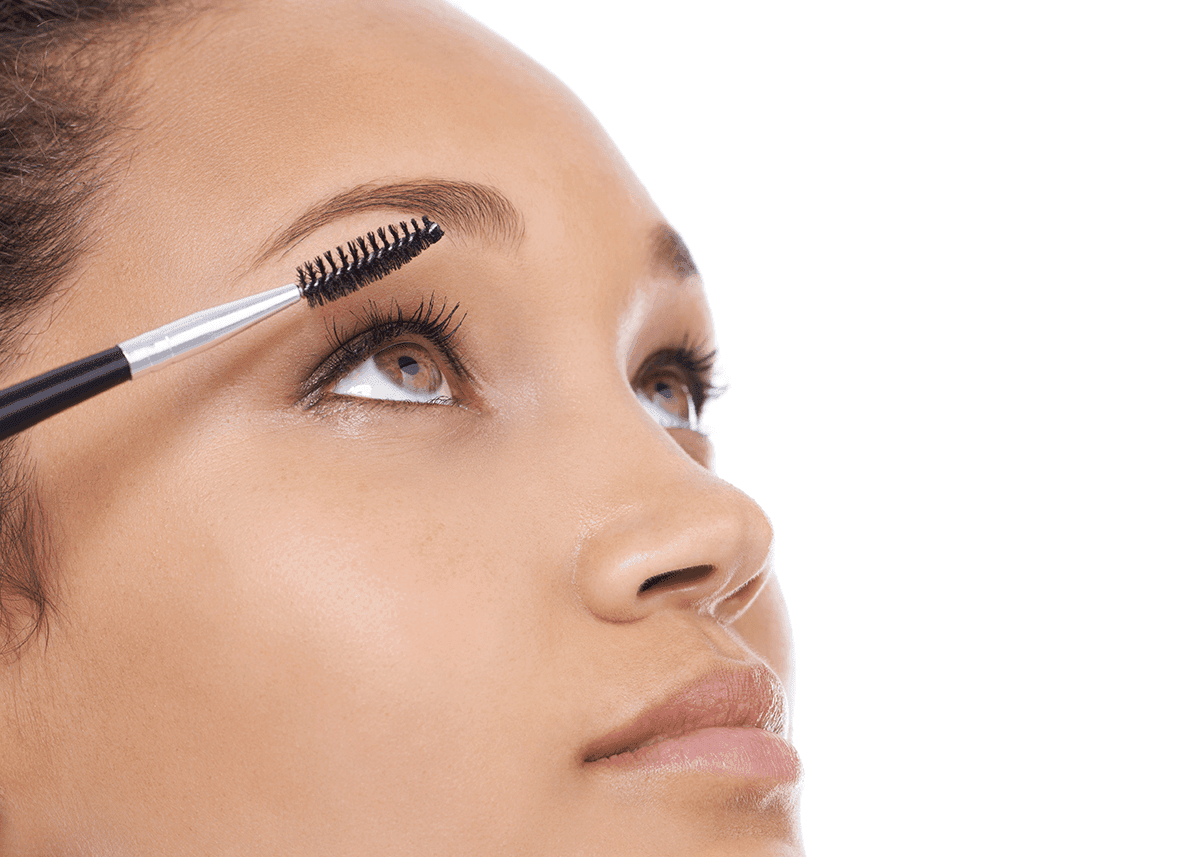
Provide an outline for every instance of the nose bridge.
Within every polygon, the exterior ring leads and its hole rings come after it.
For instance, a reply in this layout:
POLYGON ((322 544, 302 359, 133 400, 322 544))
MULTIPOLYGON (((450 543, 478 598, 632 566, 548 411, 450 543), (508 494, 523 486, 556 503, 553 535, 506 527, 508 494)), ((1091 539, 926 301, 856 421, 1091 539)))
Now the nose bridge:
MULTIPOLYGON (((558 417, 586 427, 561 434, 572 439, 565 456, 573 462, 565 476, 579 492, 573 497, 580 519, 572 581, 583 603, 597 617, 608 621, 631 622, 663 609, 690 609, 722 618, 723 607, 744 591, 766 566, 772 542, 772 529, 764 512, 754 501, 691 458, 668 431, 659 426, 644 410, 624 379, 619 378, 575 401, 573 407, 558 417)), ((739 608, 743 610, 749 599, 738 596, 739 608)))

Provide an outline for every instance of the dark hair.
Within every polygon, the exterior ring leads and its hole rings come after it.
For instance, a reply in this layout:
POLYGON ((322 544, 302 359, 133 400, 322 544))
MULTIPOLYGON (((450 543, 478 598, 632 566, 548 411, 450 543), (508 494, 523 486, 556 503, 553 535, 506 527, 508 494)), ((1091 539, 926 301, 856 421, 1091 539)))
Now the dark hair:
MULTIPOLYGON (((91 242, 87 224, 100 201, 106 174, 106 149, 120 125, 132 96, 123 74, 138 52, 154 18, 149 13, 167 6, 164 0, 0 0, 0 375, 9 385, 31 338, 30 321, 65 286, 91 242)), ((19 436, 0 444, 0 656, 15 656, 29 640, 44 630, 53 608, 50 548, 33 466, 19 436)))

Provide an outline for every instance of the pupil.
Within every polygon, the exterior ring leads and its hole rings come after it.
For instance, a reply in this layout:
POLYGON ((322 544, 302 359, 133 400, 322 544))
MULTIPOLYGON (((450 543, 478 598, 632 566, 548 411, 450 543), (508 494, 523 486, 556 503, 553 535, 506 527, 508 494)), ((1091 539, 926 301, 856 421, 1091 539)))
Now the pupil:
POLYGON ((400 371, 409 376, 415 376, 420 370, 418 362, 410 356, 400 356, 397 361, 400 371))
POLYGON ((656 384, 656 390, 657 394, 669 400, 674 398, 674 392, 671 390, 669 385, 661 381, 656 384))

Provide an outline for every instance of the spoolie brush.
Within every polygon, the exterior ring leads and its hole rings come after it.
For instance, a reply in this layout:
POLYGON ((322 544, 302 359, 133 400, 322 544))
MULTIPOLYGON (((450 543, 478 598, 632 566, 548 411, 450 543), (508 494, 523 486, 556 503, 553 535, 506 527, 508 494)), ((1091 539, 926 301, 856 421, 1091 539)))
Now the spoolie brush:
POLYGON ((0 391, 0 441, 122 382, 210 347, 303 299, 314 307, 344 297, 406 264, 444 235, 442 228, 425 216, 420 226, 413 218, 411 232, 407 224, 383 228, 328 252, 297 269, 298 282, 197 312, 107 349, 0 391))
POLYGON ((384 227, 348 243, 344 248, 340 246, 297 268, 298 286, 311 306, 322 305, 351 293, 399 268, 442 237, 444 230, 425 215, 422 226, 413 218, 411 233, 406 223, 384 227))

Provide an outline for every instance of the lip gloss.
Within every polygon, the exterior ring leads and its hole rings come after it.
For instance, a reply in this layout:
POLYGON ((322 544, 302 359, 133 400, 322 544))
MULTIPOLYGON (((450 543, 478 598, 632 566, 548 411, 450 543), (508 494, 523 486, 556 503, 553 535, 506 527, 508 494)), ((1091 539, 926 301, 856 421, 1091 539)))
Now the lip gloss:
POLYGON ((610 767, 640 770, 647 773, 695 772, 785 783, 799 780, 800 762, 795 748, 783 738, 764 729, 753 727, 708 727, 673 737, 665 738, 635 749, 597 760, 594 764, 610 767))

